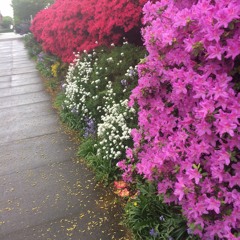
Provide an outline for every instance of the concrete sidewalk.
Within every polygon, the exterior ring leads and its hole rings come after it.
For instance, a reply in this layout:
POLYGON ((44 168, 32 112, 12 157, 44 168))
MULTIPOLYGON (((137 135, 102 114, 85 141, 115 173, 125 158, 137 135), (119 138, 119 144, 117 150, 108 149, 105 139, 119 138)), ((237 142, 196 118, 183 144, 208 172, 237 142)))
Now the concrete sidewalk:
POLYGON ((9 41, 23 38, 23 36, 19 34, 17 34, 13 32, 8 32, 10 33, 0 33, 0 41, 9 41))
POLYGON ((49 95, 45 92, 40 78, 34 64, 28 57, 21 40, 14 37, 10 38, 1 34, 0 39, 0 160, 0 240, 92 240, 129 239, 124 228, 119 225, 121 217, 121 211, 114 201, 114 196, 107 190, 97 186, 92 173, 82 164, 77 162, 75 158, 76 146, 68 135, 61 129, 57 115, 52 108, 49 95))

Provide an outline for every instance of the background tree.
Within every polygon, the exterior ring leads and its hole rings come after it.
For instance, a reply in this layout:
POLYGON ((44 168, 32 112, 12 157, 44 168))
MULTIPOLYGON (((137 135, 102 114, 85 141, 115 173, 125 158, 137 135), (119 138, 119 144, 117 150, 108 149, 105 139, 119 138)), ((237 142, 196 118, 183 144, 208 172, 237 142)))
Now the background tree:
POLYGON ((16 26, 17 25, 23 22, 30 21, 32 15, 33 18, 36 14, 38 12, 43 9, 50 3, 50 4, 54 2, 54 0, 37 0, 39 1, 31 0, 12 0, 12 4, 14 16, 14 21, 16 26))
POLYGON ((10 27, 13 23, 13 21, 12 17, 8 16, 3 16, 3 20, 2 21, 1 26, 6 29, 10 29, 10 27))
POLYGON ((3 17, 0 11, 0 24, 2 24, 3 17))

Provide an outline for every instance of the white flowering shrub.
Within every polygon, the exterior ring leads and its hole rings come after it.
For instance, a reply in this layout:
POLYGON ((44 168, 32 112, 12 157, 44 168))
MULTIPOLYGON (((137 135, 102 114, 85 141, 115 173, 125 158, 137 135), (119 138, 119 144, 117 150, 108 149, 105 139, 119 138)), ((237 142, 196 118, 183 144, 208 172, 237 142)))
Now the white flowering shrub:
POLYGON ((101 93, 105 91, 107 81, 106 78, 102 80, 98 77, 99 73, 97 53, 94 50, 92 54, 87 54, 86 52, 81 56, 77 53, 74 63, 70 64, 66 78, 66 82, 63 86, 65 91, 64 90, 65 98, 63 105, 64 110, 71 114, 71 117, 76 119, 78 126, 84 131, 83 134, 84 137, 88 137, 96 132, 96 123, 98 123, 101 115, 101 110, 100 110, 103 100, 99 99, 103 94, 101 93))
POLYGON ((120 100, 117 104, 113 97, 114 95, 111 82, 109 82, 107 86, 107 93, 105 97, 106 103, 103 108, 105 115, 102 116, 102 123, 99 123, 97 127, 97 135, 99 139, 99 144, 95 146, 97 146, 97 155, 102 157, 105 160, 110 161, 118 159, 124 155, 127 148, 130 141, 130 135, 131 129, 129 126, 129 122, 133 121, 135 112, 134 108, 130 108, 128 105, 128 99, 120 100))
POLYGON ((118 47, 113 46, 109 49, 97 49, 91 53, 77 54, 74 63, 70 65, 67 75, 64 87, 64 99, 62 111, 67 123, 71 122, 71 126, 80 131, 84 138, 78 152, 79 156, 85 158, 89 165, 93 167, 97 176, 101 179, 109 180, 114 178, 116 171, 119 171, 116 165, 117 161, 125 157, 125 152, 127 148, 132 146, 132 140, 130 137, 130 132, 132 128, 136 127, 137 121, 134 109, 128 107, 128 99, 132 89, 137 85, 137 72, 136 68, 132 67, 137 65, 140 59, 144 57, 145 53, 142 49, 124 42, 124 46, 118 47))
MULTIPOLYGON (((86 117, 92 117, 91 111, 87 108, 86 103, 88 99, 92 98, 96 98, 93 91, 87 86, 92 83, 90 79, 91 74, 93 69, 92 68, 92 55, 86 55, 82 58, 77 54, 74 63, 70 64, 68 72, 66 78, 65 90, 65 94, 64 107, 74 114, 79 115, 79 119, 84 126, 84 121, 86 117)), ((96 87, 98 82, 94 81, 96 87)))
POLYGON ((118 102, 123 99, 127 99, 129 96, 132 89, 137 83, 136 73, 134 68, 128 65, 136 65, 141 57, 143 56, 142 50, 129 44, 125 43, 122 47, 114 47, 111 49, 99 49, 95 50, 90 54, 86 52, 82 54, 75 54, 76 58, 72 64, 70 64, 66 78, 66 82, 63 86, 65 90, 64 95, 65 95, 65 99, 63 103, 63 111, 68 114, 67 122, 73 121, 72 125, 78 125, 77 129, 83 129, 83 137, 88 137, 96 132, 96 125, 102 122, 101 115, 106 115, 105 111, 106 99, 107 84, 110 80, 112 83, 113 92, 111 98, 118 102))

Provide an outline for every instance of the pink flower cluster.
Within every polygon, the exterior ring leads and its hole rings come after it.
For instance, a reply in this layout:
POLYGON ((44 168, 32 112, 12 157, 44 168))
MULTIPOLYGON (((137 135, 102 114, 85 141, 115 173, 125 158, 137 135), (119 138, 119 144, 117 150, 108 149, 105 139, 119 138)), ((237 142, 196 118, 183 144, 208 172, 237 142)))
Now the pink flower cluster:
POLYGON ((162 0, 155 3, 147 2, 144 7, 144 21, 145 27, 142 32, 149 55, 138 66, 140 79, 130 98, 130 105, 138 104, 139 108, 138 116, 139 128, 132 131, 134 145, 133 149, 128 149, 127 158, 118 164, 124 172, 124 181, 133 180, 134 174, 140 174, 147 180, 158 182, 158 194, 163 194, 167 203, 173 203, 181 205, 190 227, 203 239, 239 239, 238 233, 240 229, 240 193, 239 189, 240 173, 240 95, 234 87, 240 80, 240 0, 162 0))

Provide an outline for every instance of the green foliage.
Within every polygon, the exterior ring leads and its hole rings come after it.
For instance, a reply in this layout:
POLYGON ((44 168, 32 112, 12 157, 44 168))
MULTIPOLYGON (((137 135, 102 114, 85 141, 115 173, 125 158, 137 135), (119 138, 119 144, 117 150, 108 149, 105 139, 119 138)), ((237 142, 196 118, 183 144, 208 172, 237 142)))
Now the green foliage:
POLYGON ((49 89, 54 92, 55 91, 56 91, 58 86, 58 82, 56 78, 49 78, 45 83, 46 88, 49 89))
POLYGON ((37 63, 36 68, 40 71, 41 75, 45 78, 50 78, 54 77, 52 71, 52 65, 57 61, 58 61, 57 57, 54 56, 49 54, 42 51, 37 56, 37 63))
POLYGON ((44 62, 46 61, 41 62, 39 61, 38 60, 36 68, 38 69, 42 76, 46 78, 50 78, 52 77, 51 66, 48 61, 44 62))
POLYGON ((3 16, 2 24, 1 24, 3 28, 8 29, 10 29, 10 27, 13 23, 13 21, 12 17, 8 16, 3 16))
POLYGON ((64 79, 67 71, 68 65, 64 63, 63 63, 56 57, 43 51, 41 46, 35 39, 33 35, 29 33, 29 34, 25 35, 24 38, 24 44, 27 50, 28 50, 29 56, 36 60, 36 67, 39 71, 46 81, 45 82, 46 87, 53 92, 57 90, 60 84, 64 79))
POLYGON ((79 132, 80 135, 82 135, 82 126, 78 120, 77 116, 73 114, 70 112, 64 110, 64 101, 66 97, 64 93, 63 92, 59 92, 61 93, 58 93, 55 99, 54 103, 54 107, 58 109, 59 111, 61 121, 67 125, 70 128, 79 132))
POLYGON ((172 205, 168 205, 163 202, 163 197, 158 195, 157 194, 156 186, 149 182, 145 182, 139 181, 136 187, 138 190, 137 194, 132 198, 130 198, 125 207, 125 217, 124 224, 129 228, 130 228, 134 236, 135 240, 153 240, 157 239, 162 240, 172 239, 177 240, 197 240, 198 238, 188 234, 187 230, 188 228, 186 219, 182 215, 181 208, 177 206, 172 205))
POLYGON ((239 93, 240 91, 240 80, 239 82, 240 74, 240 57, 237 57, 235 60, 233 70, 231 72, 231 76, 233 77, 233 81, 234 85, 233 87, 235 91, 239 93))
POLYGON ((132 145, 132 141, 130 137, 130 128, 136 127, 137 122, 136 117, 135 110, 128 107, 127 104, 130 93, 133 88, 137 83, 137 72, 134 67, 146 53, 142 48, 125 43, 122 47, 101 48, 97 49, 90 54, 85 53, 77 57, 74 65, 70 65, 66 79, 65 90, 65 98, 62 103, 61 114, 62 120, 74 129, 80 130, 83 135, 87 140, 87 146, 89 143, 89 134, 92 134, 96 141, 95 145, 96 152, 90 152, 90 155, 81 153, 81 149, 85 147, 85 139, 80 148, 80 155, 85 158, 89 165, 94 169, 98 179, 106 181, 104 183, 111 182, 118 174, 118 169, 115 164, 125 155, 125 149, 132 145))
POLYGON ((81 122, 78 121, 78 117, 70 112, 66 111, 65 112, 64 110, 60 112, 60 117, 63 122, 67 124, 67 126, 74 130, 80 131, 79 132, 81 136, 83 131, 83 130, 81 122))
POLYGON ((115 166, 113 166, 111 161, 107 161, 102 158, 102 157, 97 155, 97 144, 98 142, 96 138, 86 138, 88 139, 84 139, 82 143, 80 144, 78 152, 78 156, 84 159, 89 167, 95 172, 96 178, 98 181, 103 183, 106 185, 110 184, 108 183, 114 180, 114 174, 117 168, 115 164, 115 166))
POLYGON ((100 79, 102 80, 106 78, 113 83, 113 90, 116 95, 115 101, 117 101, 121 99, 125 99, 129 97, 131 90, 136 86, 137 82, 137 78, 128 81, 127 85, 128 85, 127 91, 123 93, 123 87, 121 84, 121 80, 126 79, 125 73, 129 68, 131 66, 136 66, 139 62, 144 56, 146 52, 142 47, 137 47, 131 44, 124 44, 123 46, 113 47, 109 49, 102 49, 98 51, 98 59, 97 64, 94 65, 93 70, 94 73, 99 72, 99 75, 93 74, 93 79, 100 79))
POLYGON ((38 54, 42 51, 42 48, 40 44, 35 40, 34 36, 30 33, 28 34, 26 34, 23 39, 24 41, 25 48, 29 51, 28 52, 29 56, 36 59, 38 54))
MULTIPOLYGON (((94 51, 91 57, 89 59, 87 54, 81 56, 82 63, 88 66, 90 63, 92 70, 89 76, 89 81, 85 82, 80 80, 84 78, 83 72, 83 68, 80 72, 77 67, 68 81, 72 81, 73 78, 80 79, 76 81, 78 86, 90 95, 86 96, 85 107, 91 114, 91 118, 93 118, 97 124, 101 122, 101 117, 104 113, 102 110, 106 102, 105 98, 107 90, 106 87, 109 81, 111 82, 114 94, 112 98, 116 103, 123 99, 128 99, 130 93, 133 88, 137 83, 137 77, 128 77, 125 75, 130 66, 135 66, 145 54, 143 48, 139 47, 129 44, 125 44, 120 47, 113 47, 109 49, 105 48, 101 48, 94 51), (126 80, 126 86, 123 86, 121 82, 122 80, 126 80)), ((70 96, 71 99, 73 99, 69 105, 76 107, 81 103, 79 94, 76 94, 76 96, 70 96)), ((79 121, 82 121, 83 116, 80 112, 79 117, 79 121)), ((69 112, 73 111, 69 108, 69 112)))
POLYGON ((51 66, 57 61, 57 58, 56 57, 51 55, 44 52, 43 51, 40 44, 35 40, 33 35, 29 33, 30 34, 25 35, 24 38, 24 44, 28 51, 30 57, 34 58, 35 59, 37 63, 36 67, 44 78, 49 78, 53 77, 51 66))
POLYGON ((14 20, 16 25, 20 24, 21 22, 30 21, 30 16, 34 17, 36 14, 38 12, 46 7, 48 3, 53 3, 53 0, 37 0, 39 1, 31 0, 12 0, 12 4, 14 15, 14 20))
POLYGON ((65 96, 63 92, 60 92, 60 94, 59 92, 54 100, 54 104, 53 102, 55 108, 57 109, 61 109, 63 103, 65 98, 65 96))

